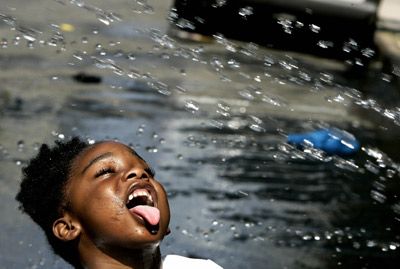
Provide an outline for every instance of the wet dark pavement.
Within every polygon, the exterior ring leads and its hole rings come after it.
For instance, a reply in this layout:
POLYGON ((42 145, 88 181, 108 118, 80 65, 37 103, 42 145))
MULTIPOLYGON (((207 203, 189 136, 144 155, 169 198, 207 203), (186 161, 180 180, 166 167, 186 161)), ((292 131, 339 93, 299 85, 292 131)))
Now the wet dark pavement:
POLYGON ((219 38, 212 44, 183 42, 167 35, 169 2, 91 1, 82 6, 80 1, 43 1, 39 4, 20 1, 1 1, 0 31, 3 42, 0 59, 1 74, 0 103, 0 164, 1 217, 0 268, 70 268, 51 254, 40 231, 28 218, 19 212, 14 197, 18 189, 21 166, 36 152, 39 144, 78 135, 91 140, 116 139, 132 145, 157 170, 157 177, 168 190, 172 212, 171 234, 162 244, 163 255, 171 253, 210 258, 227 268, 398 268, 400 242, 399 160, 396 154, 399 144, 399 129, 398 86, 395 74, 382 73, 374 67, 365 78, 348 76, 340 63, 297 54, 268 50, 250 43, 241 43, 219 38), (345 129, 357 136, 363 147, 357 155, 347 158, 326 155, 322 152, 310 149, 299 150, 285 143, 287 133, 307 131, 328 126, 345 129), (75 26, 74 32, 61 31, 62 22, 75 26), (75 76, 83 73, 100 80, 83 81, 75 76))

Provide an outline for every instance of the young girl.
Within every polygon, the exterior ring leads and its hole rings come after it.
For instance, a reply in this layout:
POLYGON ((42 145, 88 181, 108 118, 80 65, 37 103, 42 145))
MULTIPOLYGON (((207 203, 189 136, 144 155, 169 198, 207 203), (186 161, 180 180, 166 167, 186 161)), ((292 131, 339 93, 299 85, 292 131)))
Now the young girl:
POLYGON ((210 260, 192 259, 175 255, 168 255, 162 261, 159 245, 162 240, 169 232, 170 212, 166 193, 162 185, 154 179, 154 172, 142 158, 130 147, 114 141, 102 141, 90 146, 76 137, 66 142, 57 141, 53 149, 43 144, 38 154, 23 170, 23 178, 20 191, 16 198, 21 203, 20 208, 29 215, 43 229, 54 252, 76 268, 100 269, 105 268, 157 269, 182 268, 222 268, 210 260))

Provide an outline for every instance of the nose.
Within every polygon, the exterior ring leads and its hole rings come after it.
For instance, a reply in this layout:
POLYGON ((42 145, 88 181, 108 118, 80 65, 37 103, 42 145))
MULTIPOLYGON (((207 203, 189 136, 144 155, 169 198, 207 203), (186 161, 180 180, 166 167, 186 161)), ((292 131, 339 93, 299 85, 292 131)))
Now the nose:
POLYGON ((141 168, 134 168, 127 173, 125 177, 126 180, 134 179, 149 180, 150 177, 149 176, 145 170, 141 168))

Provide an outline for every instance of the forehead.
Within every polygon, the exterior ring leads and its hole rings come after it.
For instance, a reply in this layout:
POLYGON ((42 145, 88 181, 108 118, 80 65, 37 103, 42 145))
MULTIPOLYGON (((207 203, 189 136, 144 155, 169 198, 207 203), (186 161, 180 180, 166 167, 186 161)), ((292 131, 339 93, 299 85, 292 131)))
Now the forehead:
POLYGON ((105 142, 100 142, 93 145, 84 150, 76 159, 74 162, 75 166, 80 166, 85 165, 92 160, 97 157, 103 154, 108 153, 112 154, 113 156, 128 157, 135 157, 143 161, 141 157, 139 157, 135 151, 131 148, 124 144, 118 142, 112 141, 103 141, 105 142))

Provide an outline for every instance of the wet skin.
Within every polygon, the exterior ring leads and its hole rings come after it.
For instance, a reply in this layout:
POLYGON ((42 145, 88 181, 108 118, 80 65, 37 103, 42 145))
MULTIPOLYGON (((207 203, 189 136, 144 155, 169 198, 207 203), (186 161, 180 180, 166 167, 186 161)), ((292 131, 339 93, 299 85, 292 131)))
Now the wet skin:
POLYGON ((165 190, 159 182, 155 180, 147 163, 136 155, 132 149, 120 143, 107 141, 96 144, 86 149, 73 161, 70 178, 66 190, 67 207, 62 218, 56 221, 53 226, 53 233, 63 241, 78 239, 79 243, 78 247, 82 262, 87 268, 100 268, 107 264, 104 268, 125 268, 153 268, 154 261, 159 259, 159 244, 163 238, 167 234, 170 216, 169 207, 165 190), (154 201, 154 206, 160 210, 160 220, 158 227, 150 227, 143 218, 130 212, 126 205, 132 189, 146 189, 151 195, 154 201))

